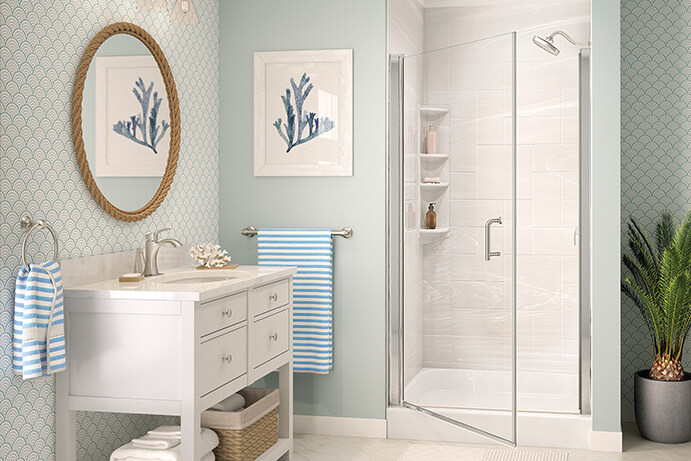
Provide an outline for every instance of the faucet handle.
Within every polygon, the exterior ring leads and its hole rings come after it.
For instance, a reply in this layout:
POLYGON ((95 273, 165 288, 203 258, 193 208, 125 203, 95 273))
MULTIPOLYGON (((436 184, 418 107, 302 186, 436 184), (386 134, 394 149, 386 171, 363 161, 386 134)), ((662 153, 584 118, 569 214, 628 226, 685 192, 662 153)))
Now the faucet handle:
POLYGON ((151 233, 147 233, 145 237, 147 239, 145 240, 150 240, 156 243, 158 242, 158 238, 160 233, 171 230, 170 228, 163 228, 155 231, 151 233))
POLYGON ((136 248, 135 253, 135 260, 133 272, 136 273, 142 274, 144 272, 145 264, 145 260, 144 251, 140 248, 136 248))

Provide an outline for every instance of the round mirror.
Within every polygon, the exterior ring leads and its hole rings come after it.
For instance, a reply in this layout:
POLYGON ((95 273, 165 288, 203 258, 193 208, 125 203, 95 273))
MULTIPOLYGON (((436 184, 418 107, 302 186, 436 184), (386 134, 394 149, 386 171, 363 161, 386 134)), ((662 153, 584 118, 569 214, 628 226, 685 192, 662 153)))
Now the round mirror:
POLYGON ((127 23, 116 23, 103 29, 88 46, 78 68, 73 97, 72 118, 74 143, 83 177, 94 198, 108 214, 125 221, 137 221, 151 214, 165 198, 173 179, 178 160, 180 137, 180 122, 177 92, 170 68, 162 51, 152 37, 140 27, 127 23))

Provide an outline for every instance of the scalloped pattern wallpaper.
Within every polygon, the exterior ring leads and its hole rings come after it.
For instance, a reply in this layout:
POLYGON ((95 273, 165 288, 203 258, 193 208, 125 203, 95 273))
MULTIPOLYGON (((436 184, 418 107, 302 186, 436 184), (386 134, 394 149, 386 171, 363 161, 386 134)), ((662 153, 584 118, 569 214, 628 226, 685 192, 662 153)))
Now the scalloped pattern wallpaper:
MULTIPOLYGON (((669 210, 680 221, 691 208, 691 159, 689 146, 691 142, 691 61, 689 53, 691 46, 691 2, 679 0, 623 0, 621 4, 621 86, 621 96, 622 240, 625 244, 626 220, 633 215, 651 234, 662 211, 669 210)), ((628 300, 622 297, 622 395, 625 402, 633 403, 633 375, 637 370, 649 367, 652 361, 652 348, 650 338, 640 314, 628 300)), ((691 353, 687 348, 685 366, 687 366, 691 353)))
MULTIPOLYGON (((218 241, 218 140, 219 46, 218 1, 200 0, 194 2, 201 22, 193 26, 171 25, 165 12, 140 12, 134 6, 137 1, 3 0, 0 4, 0 204, 0 459, 7 461, 47 461, 55 459, 55 398, 53 377, 24 382, 11 372, 12 323, 15 275, 20 267, 20 216, 27 212, 36 218, 45 217, 54 227, 59 237, 61 259, 131 250, 141 244, 145 231, 166 226, 173 228, 173 235, 191 243, 218 241), (169 60, 179 91, 182 121, 182 144, 177 174, 167 198, 152 216, 137 223, 122 223, 104 213, 96 204, 82 181, 71 139, 71 97, 73 81, 80 58, 89 41, 104 26, 117 21, 128 21, 142 26, 157 40, 169 60)), ((81 413, 78 418, 78 460, 106 460, 113 449, 159 423, 170 422, 170 418, 128 415, 81 413)), ((41 232, 32 237, 29 252, 36 257, 51 254, 52 245, 41 232)))

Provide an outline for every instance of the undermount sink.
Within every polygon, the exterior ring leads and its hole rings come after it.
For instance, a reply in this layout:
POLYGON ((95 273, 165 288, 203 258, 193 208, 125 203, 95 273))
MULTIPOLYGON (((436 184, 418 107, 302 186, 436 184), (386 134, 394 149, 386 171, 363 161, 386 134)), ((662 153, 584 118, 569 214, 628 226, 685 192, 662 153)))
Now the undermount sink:
POLYGON ((198 271, 178 273, 160 276, 156 281, 159 283, 168 284, 197 284, 216 283, 223 282, 247 276, 250 275, 246 272, 233 270, 221 270, 217 271, 207 271, 209 272, 198 271))

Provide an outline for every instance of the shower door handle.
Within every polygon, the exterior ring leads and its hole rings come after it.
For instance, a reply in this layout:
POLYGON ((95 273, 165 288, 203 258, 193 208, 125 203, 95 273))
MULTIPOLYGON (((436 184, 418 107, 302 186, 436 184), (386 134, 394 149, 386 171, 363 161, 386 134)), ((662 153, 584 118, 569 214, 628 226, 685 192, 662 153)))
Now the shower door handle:
POLYGON ((496 223, 497 224, 502 224, 502 217, 492 218, 487 221, 485 225, 485 260, 489 261, 491 257, 496 257, 501 255, 500 251, 492 252, 490 243, 491 239, 491 225, 496 223))

